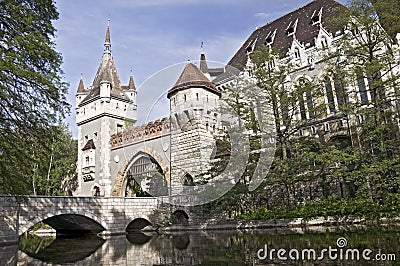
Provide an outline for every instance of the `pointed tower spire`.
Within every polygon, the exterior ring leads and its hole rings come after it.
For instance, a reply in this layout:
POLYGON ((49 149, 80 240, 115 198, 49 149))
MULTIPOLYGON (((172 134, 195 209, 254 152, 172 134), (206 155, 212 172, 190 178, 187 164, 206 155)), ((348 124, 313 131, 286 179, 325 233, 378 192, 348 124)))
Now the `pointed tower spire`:
POLYGON ((107 27, 105 40, 104 47, 105 47, 104 49, 104 53, 110 53, 111 55, 111 48, 110 31, 110 19, 108 19, 108 25, 107 27))
POLYGON ((77 93, 84 93, 85 91, 83 80, 82 76, 82 72, 81 75, 77 91, 77 93))
POLYGON ((132 68, 130 71, 130 77, 128 87, 129 90, 136 90, 136 88, 134 82, 132 68))

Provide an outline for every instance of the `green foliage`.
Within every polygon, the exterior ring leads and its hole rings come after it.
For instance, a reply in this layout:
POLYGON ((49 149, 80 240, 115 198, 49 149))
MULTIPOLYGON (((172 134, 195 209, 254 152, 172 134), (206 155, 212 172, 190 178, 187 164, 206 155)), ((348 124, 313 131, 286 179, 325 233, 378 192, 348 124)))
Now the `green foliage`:
POLYGON ((241 220, 279 219, 286 218, 300 218, 308 219, 318 217, 356 217, 370 218, 391 217, 395 217, 399 215, 400 211, 400 195, 392 194, 386 202, 378 203, 370 199, 361 198, 349 199, 341 199, 334 197, 329 197, 326 199, 319 201, 307 201, 303 206, 281 206, 271 210, 269 210, 264 207, 257 207, 249 210, 245 213, 237 216, 234 218, 241 220))
MULTIPOLYGON (((56 31, 51 23, 59 17, 54 3, 50 0, 6 0, 0 2, 0 132, 0 194, 23 195, 32 191, 32 179, 35 174, 35 167, 44 167, 44 158, 52 149, 53 140, 57 134, 53 134, 54 125, 58 123, 67 111, 69 107, 65 97, 68 88, 66 83, 62 81, 62 73, 61 69, 62 57, 55 49, 54 37, 56 31)), ((56 184, 46 184, 49 194, 54 192, 56 184)), ((60 170, 66 166, 60 165, 60 170)), ((61 160, 57 163, 62 164, 61 160)))

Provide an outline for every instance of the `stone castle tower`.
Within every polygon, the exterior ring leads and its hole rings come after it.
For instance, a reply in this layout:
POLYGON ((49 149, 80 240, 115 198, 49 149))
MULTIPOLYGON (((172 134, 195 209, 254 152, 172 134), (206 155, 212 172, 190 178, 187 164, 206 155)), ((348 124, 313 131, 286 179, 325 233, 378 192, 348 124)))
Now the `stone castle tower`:
POLYGON ((112 189, 112 179, 110 170, 111 152, 111 147, 110 140, 112 135, 135 123, 137 118, 136 91, 132 73, 129 82, 126 86, 122 85, 111 52, 110 27, 108 24, 104 45, 104 50, 101 62, 96 75, 92 84, 89 88, 85 89, 82 78, 81 77, 76 95, 76 118, 78 129, 78 164, 77 162, 79 184, 75 194, 82 196, 89 196, 94 186, 100 187, 100 195, 110 196, 112 189))
POLYGON ((219 91, 210 80, 210 76, 204 54, 201 54, 200 69, 192 63, 188 62, 174 86, 169 91, 167 96, 170 100, 171 136, 171 179, 172 187, 178 186, 177 190, 172 189, 172 192, 179 192, 179 186, 186 185, 191 185, 195 182, 199 181, 199 177, 207 171, 213 151, 215 148, 215 142, 213 138, 213 133, 220 128, 220 122, 218 111, 218 101, 221 95, 219 91))

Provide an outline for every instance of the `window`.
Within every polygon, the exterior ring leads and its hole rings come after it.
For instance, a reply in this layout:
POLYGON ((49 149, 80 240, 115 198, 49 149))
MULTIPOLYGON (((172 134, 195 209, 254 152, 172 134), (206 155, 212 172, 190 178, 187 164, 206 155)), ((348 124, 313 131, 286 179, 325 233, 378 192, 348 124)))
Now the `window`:
POLYGON ((310 120, 311 119, 315 117, 313 109, 314 108, 313 103, 313 101, 311 91, 307 91, 306 94, 307 103, 307 107, 309 115, 310 120))
POLYGON ((85 165, 88 166, 89 166, 90 161, 90 157, 88 156, 86 156, 85 159, 85 165))
POLYGON ((207 104, 209 101, 209 96, 207 94, 206 98, 207 104))
POLYGON ((329 77, 325 77, 324 82, 325 83, 326 95, 328 101, 328 105, 330 113, 335 113, 335 108, 334 97, 332 88, 331 79, 329 77))
POLYGON ((186 98, 186 94, 184 94, 184 102, 186 102, 187 96, 186 98))
POLYGON ((368 102, 368 98, 366 88, 364 77, 360 74, 357 74, 357 80, 359 92, 360 98, 362 104, 367 104, 368 102))
POLYGON ((117 133, 122 132, 123 128, 123 125, 121 124, 117 124, 117 133))
POLYGON ((328 46, 326 37, 322 37, 321 41, 321 45, 322 49, 326 49, 328 46))
POLYGON ((252 46, 248 46, 246 49, 246 53, 248 54, 252 52, 253 49, 252 46))
POLYGON ((330 130, 330 124, 326 122, 325 124, 324 122, 324 130, 325 132, 329 132, 330 130))
POLYGON ((320 18, 318 14, 317 14, 313 16, 311 20, 313 25, 314 25, 320 22, 320 18))
POLYGON ((199 99, 199 93, 196 93, 196 97, 198 101, 199 99))
POLYGON ((347 100, 347 96, 346 96, 344 87, 343 80, 338 77, 335 77, 334 79, 334 83, 336 95, 336 97, 338 105, 343 105, 347 100))
POLYGON ((314 136, 317 132, 317 131, 315 126, 311 126, 311 132, 314 136))
POLYGON ((287 30, 287 35, 289 36, 294 34, 294 27, 289 27, 287 30))
POLYGON ((300 95, 299 99, 300 111, 300 115, 302 120, 306 120, 307 119, 304 100, 303 96, 305 95, 301 94, 303 95, 300 95))
POLYGON ((294 51, 294 54, 296 59, 300 59, 300 52, 299 48, 296 47, 294 51))

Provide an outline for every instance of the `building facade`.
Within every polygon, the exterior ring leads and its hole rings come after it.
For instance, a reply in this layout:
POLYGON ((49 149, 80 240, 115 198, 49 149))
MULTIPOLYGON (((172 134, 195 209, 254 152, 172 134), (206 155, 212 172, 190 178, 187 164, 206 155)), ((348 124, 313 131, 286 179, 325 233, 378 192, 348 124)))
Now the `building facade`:
MULTIPOLYGON (((249 55, 262 47, 271 47, 279 53, 274 64, 287 62, 294 66, 293 71, 288 74, 285 89, 317 80, 323 84, 323 94, 317 97, 305 91, 299 98, 293 121, 305 121, 298 129, 294 137, 311 136, 319 136, 327 142, 338 141, 346 145, 362 145, 360 139, 361 129, 365 116, 344 114, 340 109, 346 102, 357 103, 363 109, 377 97, 368 78, 361 74, 352 82, 343 85, 339 78, 329 72, 326 55, 337 50, 339 41, 345 35, 346 27, 333 22, 344 7, 334 0, 314 0, 308 4, 285 15, 255 30, 239 49, 224 69, 213 69, 208 67, 205 55, 201 54, 199 67, 189 61, 174 86, 169 90, 167 96, 170 102, 170 117, 157 120, 141 126, 135 126, 137 109, 136 102, 136 90, 132 75, 127 86, 121 84, 111 52, 110 28, 107 29, 102 60, 93 83, 89 88, 85 88, 81 79, 76 93, 78 136, 78 173, 79 185, 75 195, 91 195, 95 187, 100 188, 100 196, 131 196, 143 193, 143 188, 149 192, 152 186, 165 188, 160 195, 170 195, 179 190, 179 186, 189 186, 198 182, 200 177, 208 171, 216 149, 214 135, 223 128, 218 110, 221 96, 237 77, 247 73, 252 64, 249 55), (324 108, 318 115, 312 110, 316 102, 322 103, 324 108), (161 178, 157 184, 153 184, 157 178, 161 178)), ((337 56, 337 63, 346 66, 346 57, 337 56)), ((385 46, 380 48, 384 54, 391 47, 385 46)))

